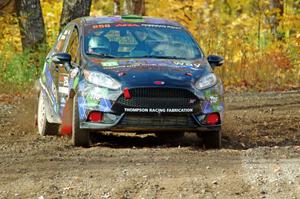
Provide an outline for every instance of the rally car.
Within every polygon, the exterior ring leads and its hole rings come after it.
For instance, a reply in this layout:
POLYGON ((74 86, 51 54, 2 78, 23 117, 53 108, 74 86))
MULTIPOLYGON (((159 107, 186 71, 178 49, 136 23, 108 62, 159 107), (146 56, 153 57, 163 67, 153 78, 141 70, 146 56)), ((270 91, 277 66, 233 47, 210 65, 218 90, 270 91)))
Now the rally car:
POLYGON ((184 132, 194 132, 203 138, 204 145, 208 148, 219 148, 221 144, 221 128, 223 121, 224 110, 223 89, 221 81, 213 72, 214 68, 223 64, 224 59, 220 56, 214 55, 206 56, 188 30, 176 22, 164 19, 129 15, 125 16, 97 17, 84 17, 73 20, 64 28, 46 59, 41 76, 38 81, 39 92, 38 97, 37 122, 38 131, 40 135, 63 134, 71 134, 73 145, 78 146, 89 147, 91 143, 90 133, 108 131, 142 133, 154 133, 165 138, 183 135, 184 132))

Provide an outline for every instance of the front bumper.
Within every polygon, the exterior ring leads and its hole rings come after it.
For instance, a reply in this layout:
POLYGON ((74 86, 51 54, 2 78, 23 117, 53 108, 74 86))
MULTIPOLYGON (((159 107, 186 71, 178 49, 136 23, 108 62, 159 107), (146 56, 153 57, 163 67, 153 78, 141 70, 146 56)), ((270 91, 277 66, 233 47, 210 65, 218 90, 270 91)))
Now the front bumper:
POLYGON ((134 132, 143 131, 141 132, 154 131, 158 131, 156 130, 163 131, 213 131, 221 129, 221 124, 215 125, 206 125, 201 123, 198 118, 205 116, 203 115, 198 116, 192 115, 185 115, 179 116, 173 115, 163 116, 155 115, 157 116, 152 115, 148 116, 149 115, 127 115, 124 113, 118 118, 117 118, 115 122, 110 124, 101 123, 85 122, 81 122, 81 128, 84 129, 98 130, 123 131, 130 132, 130 131, 134 132))
POLYGON ((78 102, 80 121, 80 128, 84 129, 99 130, 124 131, 151 131, 155 130, 164 131, 175 130, 186 131, 204 131, 219 130, 223 122, 224 112, 223 89, 220 83, 212 87, 202 91, 197 90, 191 91, 183 88, 163 88, 170 90, 158 93, 156 92, 157 88, 141 88, 148 89, 146 93, 144 90, 133 88, 131 91, 142 98, 134 98, 128 101, 124 100, 122 90, 111 90, 103 88, 99 88, 85 82, 79 84, 78 95, 78 102), (204 123, 205 116, 211 113, 219 113, 221 122, 217 125, 209 126, 204 123), (88 121, 88 116, 91 111, 99 111, 103 113, 103 119, 100 123, 95 123, 88 121), (166 110, 174 110, 170 108, 178 107, 188 111, 191 107, 193 112, 163 112, 166 110), (131 112, 124 111, 129 109, 131 112), (181 100, 183 96, 185 99, 181 100), (155 107, 153 109, 148 107, 155 107), (148 110, 154 110, 152 112, 148 110))

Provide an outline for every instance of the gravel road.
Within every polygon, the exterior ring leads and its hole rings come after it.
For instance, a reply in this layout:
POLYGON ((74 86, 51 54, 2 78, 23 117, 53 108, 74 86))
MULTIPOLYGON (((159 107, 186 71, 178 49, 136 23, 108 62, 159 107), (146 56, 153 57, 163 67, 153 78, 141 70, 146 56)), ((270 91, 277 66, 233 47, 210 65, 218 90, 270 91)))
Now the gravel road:
POLYGON ((36 198, 40 199, 55 198, 200 198, 279 198, 300 198, 300 91, 279 93, 244 93, 240 94, 226 93, 226 119, 223 131, 223 139, 224 147, 220 150, 206 150, 202 148, 201 140, 193 134, 187 133, 183 139, 170 141, 162 140, 150 134, 141 136, 129 134, 109 134, 105 133, 98 135, 93 146, 89 149, 73 147, 68 137, 42 137, 38 136, 33 124, 35 99, 32 94, 10 94, 0 93, 0 198, 36 198))

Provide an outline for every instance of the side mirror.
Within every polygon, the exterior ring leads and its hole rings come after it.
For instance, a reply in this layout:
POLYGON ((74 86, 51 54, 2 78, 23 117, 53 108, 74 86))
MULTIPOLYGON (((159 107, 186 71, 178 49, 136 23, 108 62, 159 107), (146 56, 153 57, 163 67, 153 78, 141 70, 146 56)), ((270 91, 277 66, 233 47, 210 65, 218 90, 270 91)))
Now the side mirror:
POLYGON ((52 61, 56 64, 62 64, 64 65, 66 70, 68 71, 72 68, 71 61, 71 55, 68 53, 56 53, 58 54, 54 54, 52 57, 52 61))
POLYGON ((224 61, 224 58, 222 56, 214 55, 209 55, 207 58, 207 60, 211 66, 212 68, 223 65, 224 61))

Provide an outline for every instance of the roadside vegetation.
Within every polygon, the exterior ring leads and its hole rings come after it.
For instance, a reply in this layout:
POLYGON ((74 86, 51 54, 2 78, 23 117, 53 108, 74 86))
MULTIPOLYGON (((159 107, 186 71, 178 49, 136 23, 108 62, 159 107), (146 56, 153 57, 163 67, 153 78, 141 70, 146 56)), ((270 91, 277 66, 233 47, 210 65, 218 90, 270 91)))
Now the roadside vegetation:
MULTIPOLYGON (((300 85, 300 0, 243 0, 239 1, 227 0, 159 0, 155 1, 145 0, 101 0, 103 1, 93 0, 89 5, 91 16, 122 14, 142 14, 150 16, 162 17, 178 21, 187 27, 197 39, 206 54, 217 54, 225 57, 225 65, 217 70, 222 79, 227 90, 254 90, 258 91, 273 90, 287 90, 298 89, 300 85)), ((27 18, 16 12, 18 0, 5 0, 14 2, 2 7, 0 11, 0 85, 14 85, 22 87, 33 83, 38 76, 43 65, 44 58, 58 35, 62 22, 61 17, 64 4, 63 0, 40 0, 45 32, 45 37, 38 44, 28 45, 21 39, 25 35, 20 30, 19 24, 27 18)), ((62 15, 69 20, 77 16, 71 16, 62 15)), ((68 1, 72 8, 71 2, 80 2, 80 0, 68 1)))

